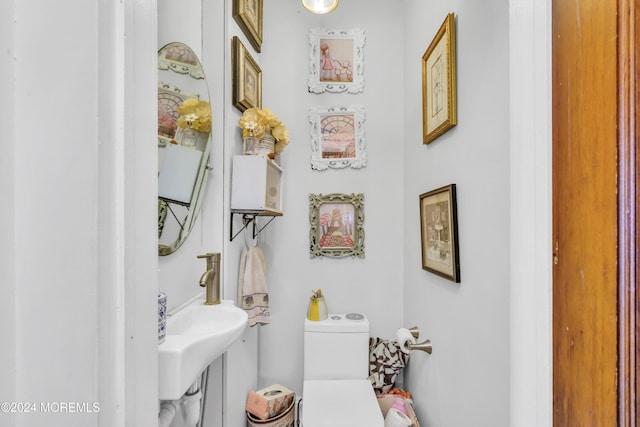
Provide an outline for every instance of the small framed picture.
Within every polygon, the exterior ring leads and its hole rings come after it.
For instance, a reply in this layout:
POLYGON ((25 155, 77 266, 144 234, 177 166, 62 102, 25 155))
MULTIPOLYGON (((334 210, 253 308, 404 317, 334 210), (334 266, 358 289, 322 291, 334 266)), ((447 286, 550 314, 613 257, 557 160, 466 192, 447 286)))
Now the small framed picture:
POLYGON ((262 72, 260 68, 237 36, 234 36, 232 40, 232 52, 233 102, 234 106, 243 112, 249 108, 262 108, 262 72))
POLYGON ((363 58, 364 54, 365 34, 361 29, 335 30, 328 30, 320 28, 310 29, 309 37, 310 49, 310 73, 308 87, 310 93, 337 92, 346 92, 354 94, 362 92, 364 88, 364 67, 363 58))
POLYGON ((255 50, 259 53, 261 52, 263 29, 263 0, 233 0, 232 13, 234 19, 245 35, 255 50))
POLYGON ((309 198, 310 204, 310 257, 326 256, 333 257, 343 257, 348 256, 364 258, 364 194, 346 194, 334 193, 325 195, 321 194, 317 195, 310 194, 309 198))
POLYGON ((423 109, 423 143, 427 145, 456 125, 457 121, 456 98, 456 71, 455 24, 454 13, 449 13, 422 58, 422 87, 423 109))
POLYGON ((422 246, 422 265, 425 270, 457 283, 460 283, 460 271, 458 241, 456 190, 455 183, 419 195, 420 203, 421 240, 422 246))
POLYGON ((309 119, 311 126, 311 142, 312 146, 311 165, 314 170, 324 170, 328 168, 343 168, 347 166, 354 168, 361 168, 366 166, 367 158, 365 148, 364 130, 365 112, 363 105, 354 104, 347 106, 335 106, 329 107, 317 106, 310 108, 309 119))

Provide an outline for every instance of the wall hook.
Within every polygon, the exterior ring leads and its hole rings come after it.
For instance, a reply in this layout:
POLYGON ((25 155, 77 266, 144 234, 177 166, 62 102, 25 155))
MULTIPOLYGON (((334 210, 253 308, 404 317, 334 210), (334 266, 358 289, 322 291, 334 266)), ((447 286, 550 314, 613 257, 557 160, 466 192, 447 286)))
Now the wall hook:
POLYGON ((258 229, 256 223, 256 218, 261 215, 246 213, 237 213, 242 215, 243 227, 235 233, 233 231, 233 216, 238 212, 231 212, 230 231, 230 241, 233 241, 237 236, 251 224, 252 224, 252 234, 254 239, 276 218, 272 215, 268 222, 258 229))

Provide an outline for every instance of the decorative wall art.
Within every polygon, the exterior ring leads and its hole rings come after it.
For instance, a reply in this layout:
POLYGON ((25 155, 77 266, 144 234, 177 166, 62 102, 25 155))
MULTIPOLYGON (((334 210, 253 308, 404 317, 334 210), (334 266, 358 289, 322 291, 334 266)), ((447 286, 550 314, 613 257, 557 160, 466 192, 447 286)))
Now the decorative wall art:
POLYGON ((451 184, 420 195, 420 216, 421 226, 422 260, 423 269, 457 283, 460 283, 460 272, 458 242, 456 191, 456 184, 451 184))
POLYGON ((233 102, 234 106, 242 112, 248 108, 262 108, 262 72, 260 68, 237 36, 234 36, 232 42, 232 52, 233 102))
POLYGON ((232 11, 233 17, 255 50, 259 53, 261 52, 263 29, 263 0, 233 0, 232 11))
POLYGON ((339 257, 350 256, 364 258, 364 208, 363 204, 364 194, 344 194, 335 193, 326 195, 321 194, 317 195, 309 194, 310 208, 310 254, 311 258, 320 256, 339 257))
POLYGON ((311 142, 312 146, 311 165, 313 169, 322 170, 329 168, 343 168, 347 166, 354 168, 361 168, 365 166, 367 161, 365 146, 364 131, 365 111, 362 105, 353 104, 348 106, 335 106, 329 107, 317 106, 310 108, 309 119, 311 126, 311 142))
POLYGON ((328 30, 320 28, 310 29, 309 37, 310 49, 310 74, 308 86, 310 93, 337 92, 346 92, 354 94, 362 92, 364 88, 364 65, 363 61, 365 38, 365 33, 361 29, 338 30, 328 30))
POLYGON ((449 13, 422 58, 422 87, 423 109, 423 143, 428 144, 456 125, 457 121, 456 100, 456 69, 455 24, 454 13, 449 13))
POLYGON ((169 84, 159 81, 158 84, 158 147, 165 147, 171 140, 175 138, 178 127, 176 123, 180 116, 179 109, 186 99, 193 97, 195 98, 199 97, 199 94, 186 94, 181 89, 169 84))

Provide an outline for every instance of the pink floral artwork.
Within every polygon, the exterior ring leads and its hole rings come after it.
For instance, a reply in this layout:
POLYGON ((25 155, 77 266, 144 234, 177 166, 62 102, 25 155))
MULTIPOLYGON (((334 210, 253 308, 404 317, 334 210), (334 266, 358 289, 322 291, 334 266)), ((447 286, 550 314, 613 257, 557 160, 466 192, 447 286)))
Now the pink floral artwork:
POLYGON ((354 248, 354 243, 353 237, 354 231, 355 209, 353 204, 347 203, 324 203, 319 208, 319 218, 321 235, 319 245, 322 248, 354 248))

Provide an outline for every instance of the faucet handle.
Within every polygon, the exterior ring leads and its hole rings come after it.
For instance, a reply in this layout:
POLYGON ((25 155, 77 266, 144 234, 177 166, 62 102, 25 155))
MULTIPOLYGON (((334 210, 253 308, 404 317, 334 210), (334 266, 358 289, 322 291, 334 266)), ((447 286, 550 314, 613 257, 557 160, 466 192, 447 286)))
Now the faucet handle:
POLYGON ((197 255, 197 258, 201 259, 204 258, 210 263, 219 262, 221 254, 219 253, 208 253, 201 255, 197 255))

